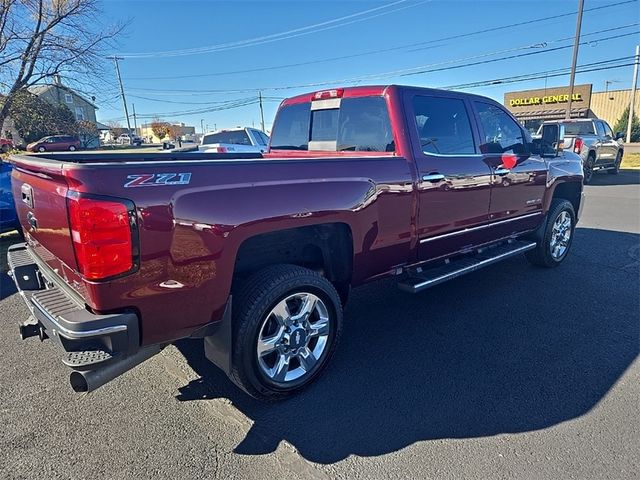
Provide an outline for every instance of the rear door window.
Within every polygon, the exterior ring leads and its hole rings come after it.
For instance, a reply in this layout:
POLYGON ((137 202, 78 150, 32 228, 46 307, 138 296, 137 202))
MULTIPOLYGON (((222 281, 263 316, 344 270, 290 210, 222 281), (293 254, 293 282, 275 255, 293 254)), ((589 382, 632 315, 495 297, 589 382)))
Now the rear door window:
MULTIPOLYGON (((605 133, 604 126, 603 128, 602 122, 598 121, 596 122, 595 122, 597 133, 598 136, 603 137, 604 137, 605 133)), ((566 135, 566 131, 565 129, 565 133, 566 135)))
POLYGON ((454 98, 422 96, 414 96, 413 103, 415 120, 423 153, 430 154, 452 155, 459 154, 476 154, 469 116, 463 100, 454 98))

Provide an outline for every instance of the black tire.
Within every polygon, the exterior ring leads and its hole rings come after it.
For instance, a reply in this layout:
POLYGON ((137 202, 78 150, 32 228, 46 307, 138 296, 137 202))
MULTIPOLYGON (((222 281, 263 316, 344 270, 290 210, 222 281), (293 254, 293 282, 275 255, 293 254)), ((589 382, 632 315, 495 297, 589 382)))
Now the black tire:
POLYGON ((43 146, 41 146, 37 148, 38 152, 42 152, 41 153, 46 151, 45 147, 43 146))
POLYGON ((74 145, 70 145, 72 146, 69 146, 69 151, 73 151, 72 152, 77 150, 77 149, 74 145))
POLYGON ((7 153, 9 150, 9 145, 7 144, 3 144, 0 149, 2 153, 7 153))
POLYGON ((607 170, 608 174, 615 175, 619 174, 620 167, 622 160, 623 156, 623 152, 619 150, 615 161, 614 168, 607 170))
POLYGON ((594 173, 593 169, 595 164, 595 154, 589 153, 587 158, 583 166, 583 173, 584 177, 583 182, 585 185, 590 183, 593 177, 594 173))
POLYGON ((231 380, 252 397, 265 401, 275 401, 283 399, 296 393, 316 379, 326 366, 335 350, 342 332, 342 307, 339 295, 328 280, 314 271, 294 265, 275 265, 256 272, 234 289, 233 308, 233 340, 231 380), (257 343, 265 321, 274 307, 291 295, 308 292, 318 297, 327 308, 329 321, 329 332, 324 349, 313 368, 296 380, 292 380, 285 384, 272 381, 263 371, 258 362, 257 343))
POLYGON ((562 263, 568 255, 573 240, 576 221, 575 212, 573 206, 568 200, 557 198, 552 201, 545 223, 541 228, 543 229, 539 238, 535 249, 526 252, 526 257, 533 265, 549 268, 556 267, 562 263), (567 212, 571 220, 569 241, 564 252, 560 257, 555 257, 552 253, 552 248, 551 244, 554 224, 563 212, 567 212))

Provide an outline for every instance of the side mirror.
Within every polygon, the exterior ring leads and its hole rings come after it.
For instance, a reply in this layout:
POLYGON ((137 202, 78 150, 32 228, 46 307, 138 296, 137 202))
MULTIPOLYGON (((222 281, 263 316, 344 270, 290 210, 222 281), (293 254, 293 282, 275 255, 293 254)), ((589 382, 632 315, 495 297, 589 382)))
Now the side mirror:
POLYGON ((551 124, 543 124, 541 140, 542 154, 543 157, 556 157, 563 151, 564 145, 564 141, 565 129, 564 125, 556 123, 551 124))
POLYGON ((615 135, 615 140, 619 140, 624 138, 625 137, 625 133, 623 132, 617 132, 615 135))

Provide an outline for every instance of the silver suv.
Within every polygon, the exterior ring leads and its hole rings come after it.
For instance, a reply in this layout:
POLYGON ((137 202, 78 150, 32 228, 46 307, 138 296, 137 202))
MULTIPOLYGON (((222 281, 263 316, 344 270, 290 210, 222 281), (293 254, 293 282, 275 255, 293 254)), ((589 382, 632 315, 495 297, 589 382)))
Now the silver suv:
MULTIPOLYGON (((584 183, 589 183, 595 171, 605 170, 610 174, 618 174, 624 151, 622 139, 625 135, 621 132, 614 134, 606 121, 597 119, 577 119, 573 120, 561 120, 544 122, 545 124, 558 123, 565 126, 564 149, 573 151, 581 156, 583 161, 584 183)), ((542 126, 540 126, 539 134, 542 130, 542 126)))

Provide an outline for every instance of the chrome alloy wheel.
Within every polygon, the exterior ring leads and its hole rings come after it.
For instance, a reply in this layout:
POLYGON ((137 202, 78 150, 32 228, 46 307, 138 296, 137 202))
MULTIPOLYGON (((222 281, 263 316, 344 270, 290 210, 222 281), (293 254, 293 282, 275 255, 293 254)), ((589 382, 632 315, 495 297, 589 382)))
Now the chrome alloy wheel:
POLYGON ((275 383, 284 384, 297 380, 313 371, 319 364, 319 360, 329 345, 330 322, 328 310, 324 302, 314 294, 306 292, 298 292, 283 299, 272 309, 263 322, 259 330, 256 349, 258 364, 263 374, 275 383))
POLYGON ((554 260, 559 260, 564 256, 567 251, 572 231, 572 222, 571 215, 564 209, 558 216, 553 224, 550 245, 551 256, 552 256, 554 260))

